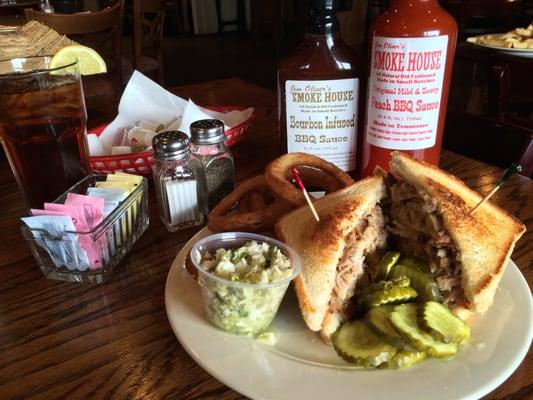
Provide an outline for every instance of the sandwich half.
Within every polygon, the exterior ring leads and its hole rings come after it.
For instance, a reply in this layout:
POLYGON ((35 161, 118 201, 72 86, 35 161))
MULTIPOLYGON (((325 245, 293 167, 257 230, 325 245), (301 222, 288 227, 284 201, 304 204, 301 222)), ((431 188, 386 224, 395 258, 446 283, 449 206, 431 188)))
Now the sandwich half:
POLYGON ((443 303, 464 320, 472 313, 484 313, 492 304, 494 295, 516 242, 525 231, 525 226, 519 221, 502 209, 490 202, 483 203, 472 216, 469 212, 482 198, 479 194, 468 187, 464 182, 436 167, 419 161, 403 153, 393 151, 390 165, 391 175, 387 176, 388 204, 384 207, 389 217, 388 229, 391 234, 392 244, 401 251, 427 260, 443 298, 443 303))
POLYGON ((319 332, 322 339, 327 342, 340 324, 352 316, 355 296, 368 284, 379 255, 386 249, 399 250, 402 254, 422 258, 429 265, 443 299, 443 303, 464 320, 472 313, 484 313, 492 304, 495 292, 516 242, 525 230, 524 225, 503 210, 488 201, 470 215, 470 210, 481 200, 481 196, 455 177, 436 167, 426 164, 399 152, 393 152, 390 166, 391 174, 380 174, 360 181, 351 186, 314 202, 321 220, 316 222, 307 206, 295 210, 283 217, 276 225, 276 232, 279 238, 296 249, 302 258, 302 271, 295 281, 295 287, 304 320, 310 329, 319 332))
POLYGON ((280 219, 275 228, 278 238, 293 247, 300 255, 302 262, 302 272, 295 278, 295 288, 303 318, 310 329, 319 332, 322 339, 327 342, 336 329, 352 314, 351 301, 362 282, 367 282, 365 260, 367 256, 385 247, 387 234, 384 217, 378 204, 386 194, 383 177, 376 176, 367 178, 318 200, 314 204, 321 221, 317 223, 309 208, 305 206, 293 211, 280 219))

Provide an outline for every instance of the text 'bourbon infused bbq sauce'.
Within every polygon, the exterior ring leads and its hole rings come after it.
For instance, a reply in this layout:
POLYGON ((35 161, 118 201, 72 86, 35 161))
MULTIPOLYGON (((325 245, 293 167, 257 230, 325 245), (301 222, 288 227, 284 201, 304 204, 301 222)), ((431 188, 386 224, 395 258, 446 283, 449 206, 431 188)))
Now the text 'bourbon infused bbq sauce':
POLYGON ((438 164, 440 154, 445 117, 457 36, 457 25, 454 19, 440 7, 437 0, 393 0, 389 9, 375 20, 370 29, 369 42, 369 69, 366 111, 361 154, 361 176, 364 177, 372 174, 376 166, 388 168, 391 150, 400 150, 431 164, 438 164))
POLYGON ((335 0, 312 0, 309 28, 298 48, 290 55, 281 60, 278 70, 278 113, 282 152, 304 152, 313 154, 329 161, 346 171, 355 171, 356 165, 357 117, 359 94, 359 77, 355 54, 343 41, 340 35, 338 22, 335 15, 335 0))

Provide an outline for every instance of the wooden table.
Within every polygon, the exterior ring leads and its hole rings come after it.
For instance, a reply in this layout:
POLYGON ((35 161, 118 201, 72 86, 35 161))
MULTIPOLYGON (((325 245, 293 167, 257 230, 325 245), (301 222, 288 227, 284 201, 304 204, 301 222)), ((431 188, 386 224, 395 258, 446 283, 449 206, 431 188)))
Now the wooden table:
MULTIPOLYGON (((167 322, 164 303, 164 285, 169 268, 178 250, 194 234, 194 230, 171 234, 167 233, 158 219, 155 207, 151 209, 151 226, 107 283, 99 285, 84 285, 44 279, 21 236, 19 217, 24 214, 22 201, 6 161, 0 165, 0 399, 54 399, 103 398, 154 399, 163 398, 186 399, 241 399, 240 395, 213 378, 195 363, 180 345, 167 322)), ((234 148, 239 180, 262 170, 266 163, 276 154, 275 133, 275 92, 233 79, 176 88, 175 92, 186 98, 191 97, 200 104, 239 104, 257 107, 257 117, 243 142, 234 148)), ((513 257, 531 286, 533 279, 532 263, 533 255, 533 185, 529 179, 516 176, 494 197, 494 201, 525 222, 529 228, 516 247, 513 257)), ((488 193, 502 172, 498 169, 444 150, 441 166, 464 179, 469 185, 482 193, 488 193)), ((531 392, 533 360, 531 352, 514 374, 486 399, 523 399, 531 392)))

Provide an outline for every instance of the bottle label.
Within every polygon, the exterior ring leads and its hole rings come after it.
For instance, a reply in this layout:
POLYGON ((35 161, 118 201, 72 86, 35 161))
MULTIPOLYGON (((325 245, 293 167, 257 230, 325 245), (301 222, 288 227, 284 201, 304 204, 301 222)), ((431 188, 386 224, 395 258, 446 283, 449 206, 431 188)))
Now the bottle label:
POLYGON ((372 43, 371 66, 367 99, 366 136, 367 142, 378 147, 402 150, 413 150, 434 147, 436 140, 438 119, 441 106, 443 81, 446 59, 448 35, 419 38, 400 38, 374 37, 372 43))
POLYGON ((356 164, 355 160, 357 124, 357 110, 359 87, 359 80, 355 78, 348 79, 304 81, 300 80, 289 80, 285 81, 286 105, 287 144, 288 152, 306 152, 320 157, 334 164, 345 171, 351 171, 355 169, 356 164))

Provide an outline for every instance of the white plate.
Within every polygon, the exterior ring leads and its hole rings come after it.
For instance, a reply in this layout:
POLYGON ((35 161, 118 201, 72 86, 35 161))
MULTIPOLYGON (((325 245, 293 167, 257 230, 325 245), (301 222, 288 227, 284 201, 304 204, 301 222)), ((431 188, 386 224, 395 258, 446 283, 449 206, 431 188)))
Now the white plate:
POLYGON ((529 58, 533 58, 533 49, 529 49, 509 48, 505 48, 493 46, 488 45, 479 43, 472 42, 468 42, 474 45, 494 50, 499 52, 516 56, 524 57, 529 58))
POLYGON ((463 399, 477 399, 492 391, 509 377, 526 355, 532 340, 533 330, 531 292, 527 283, 514 263, 509 261, 492 306, 486 314, 473 321, 471 339, 455 358, 449 361, 430 359, 410 369, 397 371, 355 369, 338 357, 332 348, 323 344, 305 325, 300 315, 294 293, 290 288, 271 329, 279 334, 279 342, 273 348, 251 339, 224 333, 213 326, 205 319, 200 291, 196 283, 183 267, 185 258, 193 243, 210 232, 206 228, 192 238, 180 251, 173 263, 167 278, 165 294, 166 310, 172 328, 181 344, 194 360, 213 376, 236 391, 254 399, 290 399, 321 400, 334 396, 335 400, 348 399, 376 399, 393 397, 395 400, 421 398, 436 400, 463 399))

